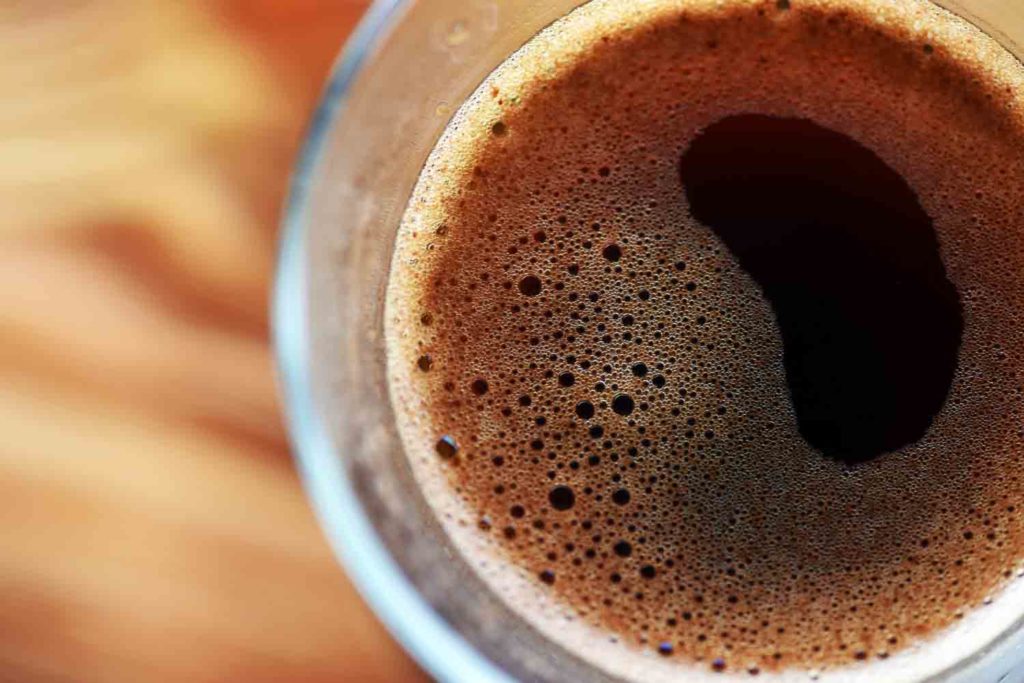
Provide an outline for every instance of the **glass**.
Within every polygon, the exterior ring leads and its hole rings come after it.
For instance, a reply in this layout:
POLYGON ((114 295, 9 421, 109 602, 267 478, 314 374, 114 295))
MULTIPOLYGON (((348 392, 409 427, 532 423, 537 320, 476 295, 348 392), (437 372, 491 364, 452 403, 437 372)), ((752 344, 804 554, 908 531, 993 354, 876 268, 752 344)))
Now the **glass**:
MULTIPOLYGON (((387 391, 382 308, 396 229, 422 165, 450 117, 487 74, 538 31, 583 2, 578 0, 382 0, 373 5, 347 44, 329 80, 295 173, 285 218, 273 312, 278 359, 289 422, 302 475, 327 536, 361 592, 394 635, 431 675, 442 681, 603 681, 611 679, 532 630, 493 595, 450 545, 419 492, 403 453, 387 391)), ((1024 623, 1019 622, 994 643, 932 679, 956 681, 1016 681, 1024 677, 1024 623)), ((938 2, 984 29, 1020 58, 1024 39, 1024 4, 1017 0, 953 0, 938 2)))

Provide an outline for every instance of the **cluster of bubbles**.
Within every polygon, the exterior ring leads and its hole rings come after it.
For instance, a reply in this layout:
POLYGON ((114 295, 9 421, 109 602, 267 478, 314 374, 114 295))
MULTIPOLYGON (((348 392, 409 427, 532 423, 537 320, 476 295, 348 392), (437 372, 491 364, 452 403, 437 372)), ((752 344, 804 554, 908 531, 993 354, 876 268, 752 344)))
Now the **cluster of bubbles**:
MULTIPOLYGON (((672 33, 653 30, 630 51, 587 52, 586 69, 533 95, 528 106, 493 76, 458 119, 447 165, 428 166, 406 227, 398 257, 415 252, 415 289, 400 293, 397 324, 404 327, 401 362, 428 416, 430 467, 443 467, 454 494, 476 513, 473 530, 571 606, 574 614, 607 630, 609 641, 728 671, 762 672, 793 665, 821 667, 887 657, 915 637, 950 624, 1014 573, 1023 530, 1015 501, 1021 457, 1019 360, 1006 346, 966 346, 948 412, 922 442, 856 469, 822 457, 799 436, 784 379, 782 348, 770 306, 721 243, 688 215, 679 185, 678 161, 699 120, 709 120, 721 107, 713 87, 680 105, 678 94, 717 64, 703 53, 725 51, 744 64, 746 34, 726 17, 691 20, 686 29, 697 53, 680 52, 672 33), (994 396, 1000 396, 1002 417, 990 415, 994 396)), ((772 1, 756 8, 765 22, 798 8, 772 1)), ((525 58, 508 69, 528 73, 537 66, 525 58)), ((914 60, 934 59, 939 52, 929 44, 914 60)), ((838 61, 848 57, 838 43, 828 48, 838 61)), ((967 291, 964 305, 975 305, 978 291, 967 291)), ((975 212, 1001 205, 978 200, 975 212)))

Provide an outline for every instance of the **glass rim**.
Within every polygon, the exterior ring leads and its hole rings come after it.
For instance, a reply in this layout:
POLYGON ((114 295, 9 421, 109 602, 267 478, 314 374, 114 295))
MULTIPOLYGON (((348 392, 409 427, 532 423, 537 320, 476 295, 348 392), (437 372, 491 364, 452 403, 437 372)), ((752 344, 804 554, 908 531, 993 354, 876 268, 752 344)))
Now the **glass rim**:
POLYGON ((308 273, 303 269, 311 184, 322 160, 328 132, 344 110, 349 92, 369 55, 410 0, 375 0, 346 42, 329 75, 309 125, 293 172, 283 213, 271 305, 272 338, 284 415, 292 450, 305 490, 329 544, 362 598, 394 638, 432 677, 444 681, 479 681, 483 683, 510 683, 512 679, 473 647, 435 611, 419 593, 388 550, 362 506, 349 476, 332 447, 326 426, 313 399, 306 292, 308 273))
MULTIPOLYGON (((432 677, 441 681, 469 681, 485 683, 515 683, 513 678, 469 643, 419 592, 387 547, 363 507, 341 456, 334 451, 326 424, 314 400, 309 353, 310 328, 306 309, 308 276, 304 263, 311 186, 321 165, 329 131, 344 111, 351 87, 363 69, 365 61, 407 7, 416 0, 373 0, 334 62, 307 128, 292 172, 283 210, 270 306, 271 334, 278 384, 289 442, 304 488, 325 538, 363 600, 395 640, 432 677)), ((1024 614, 985 647, 970 653, 946 669, 925 680, 937 681, 992 673, 984 660, 995 651, 1024 649, 1024 614)), ((928 0, 982 30, 1019 60, 1024 61, 1017 45, 998 29, 962 10, 958 0, 928 0)))

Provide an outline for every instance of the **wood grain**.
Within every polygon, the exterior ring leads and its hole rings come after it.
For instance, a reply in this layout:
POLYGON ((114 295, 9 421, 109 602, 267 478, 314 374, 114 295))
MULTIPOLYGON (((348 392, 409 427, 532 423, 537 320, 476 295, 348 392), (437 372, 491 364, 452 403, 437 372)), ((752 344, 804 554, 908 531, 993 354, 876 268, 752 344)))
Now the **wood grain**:
POLYGON ((424 678, 362 604, 326 546, 293 470, 281 421, 268 342, 267 298, 281 200, 298 142, 330 62, 366 4, 355 0, 77 0, 66 2, 0 2, 0 195, 4 218, 0 225, 0 491, 0 681, 247 681, 412 681, 424 678))

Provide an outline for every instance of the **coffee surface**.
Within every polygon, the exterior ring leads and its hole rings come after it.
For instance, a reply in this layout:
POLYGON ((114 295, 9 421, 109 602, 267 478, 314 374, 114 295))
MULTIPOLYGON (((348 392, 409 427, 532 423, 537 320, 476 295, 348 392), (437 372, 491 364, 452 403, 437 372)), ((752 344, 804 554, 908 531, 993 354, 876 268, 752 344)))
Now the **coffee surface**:
POLYGON ((744 676, 791 670, 841 670, 883 660, 931 639, 983 605, 1015 577, 1024 557, 1022 402, 1024 398, 1024 125, 1021 66, 995 43, 954 16, 923 2, 844 1, 610 2, 595 0, 548 28, 495 71, 457 113, 423 169, 398 233, 386 317, 390 388, 411 467, 456 547, 514 610, 583 657, 630 675, 675 665, 744 676))

